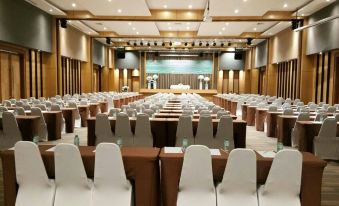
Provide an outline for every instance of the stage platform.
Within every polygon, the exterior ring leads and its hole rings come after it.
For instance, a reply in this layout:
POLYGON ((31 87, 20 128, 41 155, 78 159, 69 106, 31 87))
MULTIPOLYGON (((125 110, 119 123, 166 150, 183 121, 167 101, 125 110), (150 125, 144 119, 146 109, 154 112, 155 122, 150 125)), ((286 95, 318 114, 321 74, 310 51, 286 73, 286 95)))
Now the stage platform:
POLYGON ((176 94, 189 93, 195 93, 200 95, 210 100, 214 99, 213 98, 213 95, 215 95, 217 94, 217 90, 213 89, 205 90, 201 90, 191 89, 187 90, 169 89, 140 89, 139 93, 144 95, 145 96, 149 96, 158 93, 172 93, 176 94))

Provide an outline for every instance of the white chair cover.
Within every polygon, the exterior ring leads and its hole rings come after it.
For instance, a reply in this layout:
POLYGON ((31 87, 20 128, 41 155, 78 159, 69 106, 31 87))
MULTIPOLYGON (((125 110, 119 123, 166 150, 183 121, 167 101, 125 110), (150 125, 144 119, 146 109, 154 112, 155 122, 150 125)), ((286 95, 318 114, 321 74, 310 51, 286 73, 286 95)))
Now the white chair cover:
POLYGON ((177 202, 177 206, 188 206, 192 205, 197 206, 211 206, 216 205, 216 195, 213 180, 212 167, 212 163, 210 150, 206 147, 201 145, 192 145, 187 148, 184 157, 180 180, 179 184, 179 188, 177 202))
POLYGON ((182 142, 185 137, 187 140, 187 146, 192 145, 194 144, 194 140, 193 129, 192 120, 191 116, 185 115, 183 115, 179 117, 179 119, 176 134, 176 142, 175 146, 178 147, 182 147, 182 142))
POLYGON ((39 137, 40 141, 47 141, 47 137, 48 133, 47 130, 47 126, 43 115, 41 109, 37 107, 33 107, 32 109, 31 107, 31 115, 34 116, 40 116, 40 124, 38 132, 39 137))
POLYGON ((300 193, 301 183, 302 161, 302 155, 299 151, 295 150, 291 150, 285 149, 277 153, 274 159, 267 178, 265 185, 261 186, 258 191, 259 205, 262 206, 287 206, 300 206, 300 193))
POLYGON ((222 181, 216 188, 217 192, 217 205, 239 205, 254 206, 258 206, 258 202, 256 188, 257 187, 256 182, 257 178, 256 171, 256 155, 254 151, 250 149, 236 149, 231 151, 227 161, 227 166, 226 166, 222 181))
POLYGON ((13 113, 6 111, 2 114, 3 133, 3 137, 0 140, 0 149, 2 149, 9 148, 14 146, 16 142, 22 140, 22 135, 20 131, 18 126, 17 121, 13 113))
POLYGON ((213 133, 213 127, 212 120, 211 116, 200 116, 198 125, 197 132, 195 138, 195 144, 204 145, 210 148, 213 147, 213 138, 214 140, 213 133))
POLYGON ((146 114, 138 114, 137 117, 135 130, 134 141, 134 145, 137 146, 142 146, 153 147, 153 136, 151 130, 151 126, 148 115, 146 114))
POLYGON ((98 145, 99 143, 106 142, 116 142, 117 140, 114 136, 113 132, 112 132, 110 123, 107 115, 103 113, 100 113, 96 115, 95 128, 95 133, 96 139, 95 144, 98 145))
POLYGON ((115 131, 115 135, 117 139, 121 138, 123 146, 132 146, 133 144, 133 133, 132 133, 129 119, 128 115, 126 113, 120 112, 117 117, 116 120, 115 131))
POLYGON ((122 206, 131 206, 132 194, 132 186, 126 177, 124 167, 120 150, 118 145, 110 143, 101 143, 96 147, 95 162, 94 182, 93 189, 93 201, 92 205, 105 206, 117 205, 122 206))
POLYGON ((49 179, 46 172, 44 164, 41 157, 40 152, 37 146, 32 142, 19 141, 15 145, 15 162, 16 176, 18 187, 18 191, 15 204, 17 206, 53 206, 55 193, 55 185, 54 181, 49 179))
POLYGON ((64 206, 68 205, 77 206, 92 206, 92 181, 88 179, 82 160, 80 153, 78 149, 75 145, 62 143, 57 145, 54 152, 55 162, 55 173, 56 193, 55 197, 54 206, 64 206))
POLYGON ((314 152, 317 157, 324 159, 329 159, 338 160, 339 158, 339 139, 336 135, 337 131, 337 120, 334 118, 326 118, 323 123, 320 130, 318 135, 314 139, 314 152))
POLYGON ((228 149, 230 150, 234 149, 234 142, 233 125, 233 121, 231 117, 229 116, 222 116, 218 124, 217 132, 213 140, 213 148, 220 149, 224 148, 224 141, 227 136, 228 142, 229 140, 229 145, 228 149))

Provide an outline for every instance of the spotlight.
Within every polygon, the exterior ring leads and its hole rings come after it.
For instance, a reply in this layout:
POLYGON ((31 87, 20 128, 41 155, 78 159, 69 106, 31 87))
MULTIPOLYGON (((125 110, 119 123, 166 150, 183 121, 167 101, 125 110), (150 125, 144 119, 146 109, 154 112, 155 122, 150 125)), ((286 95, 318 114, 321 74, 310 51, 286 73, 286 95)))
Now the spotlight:
POLYGON ((291 26, 292 30, 294 30, 300 27, 300 25, 301 27, 303 22, 301 21, 303 20, 295 19, 291 21, 291 26))
POLYGON ((200 42, 199 44, 200 48, 202 46, 202 42, 200 42))
POLYGON ((154 45, 155 46, 157 46, 157 42, 155 40, 154 45))
POLYGON ((137 43, 135 41, 133 45, 136 46, 137 46, 137 43))
POLYGON ((193 48, 195 46, 195 42, 192 42, 191 46, 192 45, 193 48))
POLYGON ((186 42, 183 44, 186 46, 189 44, 186 42))
POLYGON ((213 42, 213 46, 216 46, 216 42, 213 42))
POLYGON ((247 43, 245 44, 250 45, 252 44, 252 42, 253 38, 247 38, 247 43))
POLYGON ((141 46, 143 46, 143 42, 141 40, 140 45, 141 46))
POLYGON ((163 41, 162 46, 165 46, 165 42, 164 43, 163 41))
POLYGON ((207 48, 209 45, 208 41, 206 44, 207 48))
POLYGON ((106 44, 111 44, 111 38, 110 37, 106 37, 106 44))
POLYGON ((172 46, 172 42, 170 42, 169 45, 172 46))
POLYGON ((127 43, 128 47, 130 44, 129 40, 127 43))
POLYGON ((148 41, 147 46, 150 46, 150 42, 149 43, 148 41))
POLYGON ((228 44, 229 48, 231 46, 231 42, 229 40, 228 44))
POLYGON ((67 28, 67 20, 65 19, 60 19, 60 26, 63 28, 67 28))
POLYGON ((223 42, 219 45, 222 47, 224 47, 224 43, 223 42))

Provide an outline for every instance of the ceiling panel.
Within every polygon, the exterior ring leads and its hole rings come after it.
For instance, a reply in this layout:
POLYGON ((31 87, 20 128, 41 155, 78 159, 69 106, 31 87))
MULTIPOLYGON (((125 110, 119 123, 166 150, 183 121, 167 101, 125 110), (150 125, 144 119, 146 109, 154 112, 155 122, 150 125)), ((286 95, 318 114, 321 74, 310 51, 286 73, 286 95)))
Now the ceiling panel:
POLYGON ((268 11, 294 11, 298 7, 299 7, 309 0, 210 0, 210 16, 260 16, 264 15, 268 11), (286 4, 286 7, 283 6, 286 4))
POLYGON ((159 30, 162 31, 196 31, 199 29, 200 23, 196 22, 157 22, 156 24, 159 30))
POLYGON ((328 1, 324 0, 315 0, 303 8, 298 11, 298 15, 304 16, 308 16, 327 6, 330 4, 334 3, 337 0, 332 0, 328 1))
POLYGON ((149 16, 151 15, 145 0, 88 0, 49 0, 54 4, 60 8, 66 10, 88 10, 93 14, 99 16, 115 16, 113 15, 120 16, 149 16), (76 5, 74 8, 72 5, 74 2, 76 5))
POLYGON ((275 25, 262 34, 262 36, 270 36, 274 35, 287 28, 291 26, 291 23, 289 22, 279 22, 279 23, 275 25))
POLYGON ((27 2, 35 6, 48 13, 52 15, 65 15, 65 13, 58 8, 44 0, 24 0, 27 2))
POLYGON ((205 22, 201 24, 198 32, 198 36, 236 36, 240 35, 244 32, 263 32, 276 23, 277 22, 205 22))
POLYGON ((147 4, 148 4, 150 9, 205 9, 207 2, 207 0, 147 0, 147 4))
POLYGON ((142 36, 146 35, 155 36, 159 36, 160 34, 155 22, 134 22, 114 21, 82 21, 86 24, 97 31, 111 31, 115 32, 120 35, 138 35, 142 36))

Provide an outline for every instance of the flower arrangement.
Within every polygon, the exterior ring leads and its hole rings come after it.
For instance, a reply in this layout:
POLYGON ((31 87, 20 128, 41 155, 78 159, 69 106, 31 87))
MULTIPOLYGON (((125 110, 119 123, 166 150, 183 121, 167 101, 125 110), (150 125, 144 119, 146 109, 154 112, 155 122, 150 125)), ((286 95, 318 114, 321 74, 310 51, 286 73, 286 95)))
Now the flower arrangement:
POLYGON ((210 81, 210 78, 208 77, 204 77, 204 81, 206 82, 210 81))
POLYGON ((157 80, 158 79, 158 75, 154 74, 153 76, 153 80, 157 80))
POLYGON ((198 80, 203 80, 204 78, 204 76, 203 75, 199 75, 198 78, 198 80))
POLYGON ((147 76, 146 80, 149 81, 153 80, 152 79, 152 76, 147 76))
POLYGON ((123 86, 122 88, 122 92, 128 92, 129 88, 129 86, 123 86))

